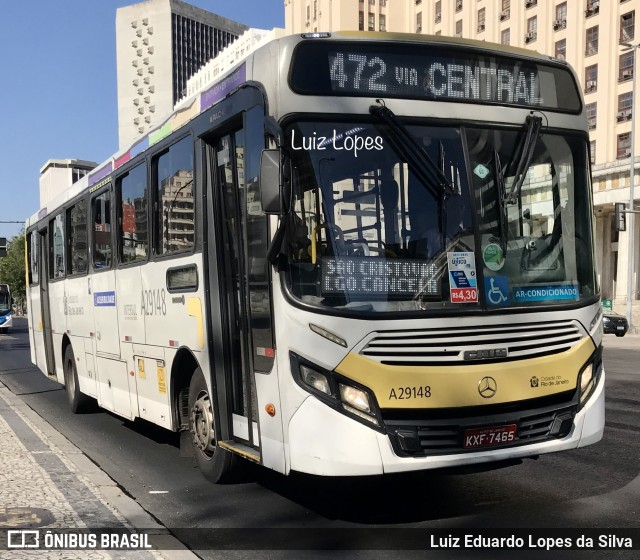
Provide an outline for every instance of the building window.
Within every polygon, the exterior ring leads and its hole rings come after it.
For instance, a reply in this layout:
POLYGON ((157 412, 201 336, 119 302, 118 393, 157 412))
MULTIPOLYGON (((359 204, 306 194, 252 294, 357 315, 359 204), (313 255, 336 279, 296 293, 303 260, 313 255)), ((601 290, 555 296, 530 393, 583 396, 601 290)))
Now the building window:
POLYGON ((463 29, 463 22, 462 20, 458 20, 457 22, 456 20, 455 31, 455 35, 458 37, 462 37, 463 29))
POLYGON ((566 39, 558 40, 555 44, 555 57, 560 60, 565 60, 566 58, 566 39))
POLYGON ((509 19, 510 15, 510 0, 502 0, 502 3, 500 15, 500 21, 505 21, 509 19))
POLYGON ((622 133, 617 136, 617 159, 622 159, 630 157, 631 151, 631 136, 630 131, 626 133, 622 133))
POLYGON ((537 15, 527 19, 527 32, 525 35, 525 43, 529 43, 535 41, 537 38, 537 15))
POLYGON ((593 166, 594 165, 596 160, 596 142, 595 140, 591 140, 589 149, 590 155, 590 162, 593 166))
POLYGON ((585 68, 585 92, 588 93, 595 92, 597 89, 598 69, 597 65, 592 65, 585 68))
POLYGON ((599 4, 600 4, 599 0, 587 0, 586 4, 585 17, 589 17, 598 13, 599 13, 599 4))
POLYGON ((510 30, 508 27, 507 29, 501 31, 501 43, 504 45, 510 45, 510 30))
POLYGON ((361 11, 359 13, 359 29, 360 31, 364 30, 364 13, 365 12, 361 11))
POLYGON ((455 0, 455 11, 456 13, 460 12, 463 8, 463 0, 455 0))
POLYGON ((314 0, 313 11, 313 19, 314 21, 317 20, 317 0, 314 0))
POLYGON ((307 5, 306 8, 306 19, 308 25, 310 21, 310 9, 311 9, 309 5, 307 5))
POLYGON ((553 25, 554 30, 564 29, 566 27, 567 13, 567 2, 562 2, 556 6, 555 15, 555 19, 553 25))
POLYGON ((435 23, 439 23, 441 20, 441 0, 438 0, 435 4, 435 23))
POLYGON ((368 17, 368 30, 371 31, 375 31, 375 14, 369 14, 368 17))
POLYGON ((486 12, 485 8, 482 8, 478 10, 477 19, 478 17, 477 31, 482 33, 485 29, 485 16, 486 12))
POLYGON ((599 26, 594 26, 587 29, 586 32, 586 44, 585 55, 588 56, 592 55, 597 54, 598 50, 598 46, 599 26))
POLYGON ((588 129, 591 130, 595 129, 597 124, 597 104, 598 103, 595 102, 586 104, 585 109, 588 122, 588 129))
POLYGON ((633 11, 622 15, 620 19, 620 43, 631 42, 634 38, 635 11, 633 11))
POLYGON ((379 17, 379 30, 383 32, 386 31, 386 15, 382 14, 380 14, 379 17))
POLYGON ((633 92, 628 92, 618 95, 618 103, 617 122, 623 122, 632 119, 632 112, 633 92))
POLYGON ((528 8, 526 9, 531 8, 537 5, 537 0, 525 0, 525 7, 528 8))
POLYGON ((416 33, 421 33, 422 31, 422 12, 418 12, 416 15, 416 33))
POLYGON ((618 81, 620 82, 629 80, 633 78, 634 49, 632 51, 624 53, 619 56, 619 72, 618 81))

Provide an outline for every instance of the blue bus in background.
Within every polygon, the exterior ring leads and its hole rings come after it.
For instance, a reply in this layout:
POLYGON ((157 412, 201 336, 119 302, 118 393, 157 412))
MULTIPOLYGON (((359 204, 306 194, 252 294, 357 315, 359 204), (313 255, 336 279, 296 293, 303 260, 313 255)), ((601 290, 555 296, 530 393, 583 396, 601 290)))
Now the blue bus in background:
POLYGON ((9 284, 0 284, 0 332, 7 333, 12 326, 12 318, 13 314, 12 305, 12 298, 10 293, 9 284))

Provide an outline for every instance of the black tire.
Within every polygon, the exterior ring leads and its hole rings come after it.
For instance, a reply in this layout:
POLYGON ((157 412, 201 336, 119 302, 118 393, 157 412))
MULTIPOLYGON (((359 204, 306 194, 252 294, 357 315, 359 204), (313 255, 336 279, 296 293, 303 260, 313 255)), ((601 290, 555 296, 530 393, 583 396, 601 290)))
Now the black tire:
POLYGON ((64 362, 64 371, 65 387, 70 410, 75 414, 87 410, 91 402, 91 398, 80 392, 74 354, 71 345, 68 345, 65 351, 64 362))
POLYGON ((615 333, 617 337, 622 337, 626 334, 624 333, 615 333))
POLYGON ((228 451, 217 446, 217 441, 214 404, 210 394, 201 369, 197 368, 194 373, 190 382, 188 403, 189 409, 189 423, 190 439, 194 456, 199 469, 206 479, 215 483, 222 483, 231 481, 233 468, 235 464, 235 456, 228 451))

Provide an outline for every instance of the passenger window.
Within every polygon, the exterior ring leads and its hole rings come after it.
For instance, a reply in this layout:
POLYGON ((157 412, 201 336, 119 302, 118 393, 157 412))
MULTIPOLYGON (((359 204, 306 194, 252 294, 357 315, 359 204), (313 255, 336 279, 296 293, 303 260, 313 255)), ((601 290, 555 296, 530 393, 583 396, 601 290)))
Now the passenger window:
POLYGON ((195 238, 194 172, 193 167, 193 142, 190 136, 173 145, 165 152, 153 161, 153 174, 156 184, 154 209, 155 253, 159 255, 173 252, 191 250, 194 244, 195 238))
POLYGON ((105 191, 94 199, 92 203, 93 227, 94 231, 93 248, 93 265, 96 270, 110 268, 112 264, 111 212, 111 192, 105 191))
POLYGON ((88 251, 87 220, 86 203, 84 200, 79 202, 67 211, 67 232, 69 247, 69 252, 67 265, 69 275, 86 273, 88 264, 88 251))
POLYGON ((64 278, 65 273, 64 252, 65 245, 64 240, 64 221, 62 212, 49 222, 49 278, 55 280, 55 279, 64 278))
POLYGON ((27 239, 29 270, 29 285, 37 285, 39 280, 38 275, 38 233, 34 231, 34 232, 28 234, 27 239))
POLYGON ((125 263, 146 260, 148 253, 148 214, 147 191, 147 180, 146 165, 142 163, 118 180, 119 205, 118 210, 118 218, 120 262, 125 263))

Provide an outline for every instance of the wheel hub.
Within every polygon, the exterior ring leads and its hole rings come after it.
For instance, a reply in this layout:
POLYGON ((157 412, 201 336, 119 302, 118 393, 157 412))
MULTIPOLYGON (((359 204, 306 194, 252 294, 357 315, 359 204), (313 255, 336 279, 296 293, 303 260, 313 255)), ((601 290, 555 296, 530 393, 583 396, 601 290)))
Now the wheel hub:
POLYGON ((190 412, 190 431, 195 445, 204 453, 211 456, 215 450, 215 435, 212 410, 209 397, 207 393, 200 393, 190 412))

